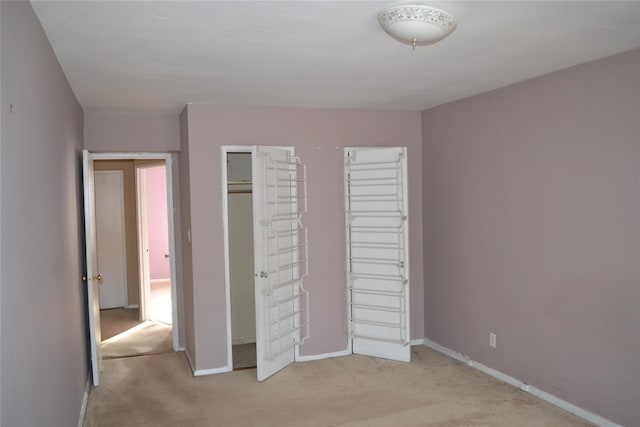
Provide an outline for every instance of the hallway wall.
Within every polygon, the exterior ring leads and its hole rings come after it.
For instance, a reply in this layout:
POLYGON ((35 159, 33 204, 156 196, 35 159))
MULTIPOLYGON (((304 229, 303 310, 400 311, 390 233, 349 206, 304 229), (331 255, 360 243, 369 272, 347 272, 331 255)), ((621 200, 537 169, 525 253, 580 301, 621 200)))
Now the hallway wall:
POLYGON ((179 142, 179 136, 180 128, 177 114, 137 114, 88 112, 85 114, 84 133, 85 144, 83 148, 93 151, 124 152, 157 152, 178 151, 180 147, 179 142))
POLYGON ((0 5, 2 112, 0 178, 2 199, 0 224, 1 246, 1 362, 0 425, 5 426, 76 426, 78 422, 88 376, 85 284, 81 280, 83 251, 80 243, 82 236, 81 150, 83 142, 83 113, 62 71, 30 3, 1 1, 0 5))

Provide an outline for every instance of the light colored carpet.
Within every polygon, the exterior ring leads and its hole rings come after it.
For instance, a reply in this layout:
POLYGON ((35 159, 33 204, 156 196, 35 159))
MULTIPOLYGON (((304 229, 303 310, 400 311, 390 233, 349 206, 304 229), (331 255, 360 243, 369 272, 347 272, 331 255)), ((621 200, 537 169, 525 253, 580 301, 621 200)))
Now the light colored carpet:
POLYGON ((412 363, 396 362, 356 355, 294 364, 262 383, 257 383, 254 369, 193 378, 183 353, 173 353, 105 361, 100 386, 91 391, 84 427, 181 426, 481 426, 577 426, 590 425, 571 414, 423 346, 413 347, 412 363))
POLYGON ((161 323, 151 321, 147 321, 127 331, 102 342, 102 354, 103 358, 115 358, 158 353, 171 351, 173 344, 172 330, 171 326, 161 323))
POLYGON ((117 308, 115 309, 110 309, 100 310, 100 317, 101 337, 103 341, 134 327, 141 323, 139 319, 139 312, 137 308, 128 309, 122 308, 117 308))
POLYGON ((150 302, 148 305, 148 317, 149 319, 168 324, 172 324, 172 310, 170 280, 164 280, 160 281, 152 282, 150 286, 151 296, 150 302))

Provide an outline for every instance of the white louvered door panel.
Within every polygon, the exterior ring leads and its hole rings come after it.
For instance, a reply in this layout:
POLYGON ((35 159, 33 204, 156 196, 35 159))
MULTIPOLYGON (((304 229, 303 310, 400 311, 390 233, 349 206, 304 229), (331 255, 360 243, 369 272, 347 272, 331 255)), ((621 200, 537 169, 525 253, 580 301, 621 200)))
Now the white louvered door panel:
POLYGON ((368 355, 402 361, 410 361, 409 298, 408 240, 406 148, 395 147, 391 148, 345 148, 345 194, 346 214, 349 328, 353 353, 368 355))
POLYGON ((295 361, 295 348, 309 336, 309 299, 301 281, 308 273, 307 246, 307 233, 302 224, 302 216, 306 210, 306 187, 304 167, 289 148, 265 147, 258 146, 256 150, 253 175, 254 213, 254 254, 255 264, 257 377, 260 382, 295 361))

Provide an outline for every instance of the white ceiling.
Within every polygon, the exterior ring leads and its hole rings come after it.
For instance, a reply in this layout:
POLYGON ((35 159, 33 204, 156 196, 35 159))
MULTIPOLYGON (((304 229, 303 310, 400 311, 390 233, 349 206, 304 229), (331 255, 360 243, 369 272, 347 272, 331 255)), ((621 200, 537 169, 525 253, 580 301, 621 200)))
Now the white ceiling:
POLYGON ((453 14, 459 23, 456 31, 440 43, 415 49, 391 39, 377 24, 377 12, 390 2, 358 1, 106 1, 33 1, 33 6, 80 103, 88 111, 153 112, 178 112, 187 102, 223 105, 272 105, 420 110, 501 87, 555 70, 640 47, 640 1, 535 2, 428 2, 453 14))

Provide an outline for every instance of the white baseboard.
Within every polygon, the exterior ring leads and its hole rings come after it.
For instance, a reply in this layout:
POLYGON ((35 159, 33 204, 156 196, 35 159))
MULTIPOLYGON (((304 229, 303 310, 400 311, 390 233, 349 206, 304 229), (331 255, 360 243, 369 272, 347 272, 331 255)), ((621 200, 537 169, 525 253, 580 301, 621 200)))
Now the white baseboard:
POLYGON ((194 364, 188 350, 185 347, 185 355, 187 359, 189 366, 193 374, 194 370, 194 364))
POLYGON ((256 343, 256 338, 254 337, 249 337, 247 338, 240 338, 232 339, 232 345, 246 344, 249 343, 256 343))
MULTIPOLYGON (((315 355, 309 355, 299 356, 296 361, 298 362, 302 362, 318 360, 335 357, 341 357, 351 355, 352 353, 351 349, 346 349, 346 350, 328 353, 319 354, 315 355)), ((425 345, 425 338, 422 339, 415 339, 410 341, 410 345, 414 346, 415 345, 425 345)))
POLYGON ((219 368, 208 369, 200 370, 196 370, 193 362, 189 352, 185 349, 185 354, 193 375, 195 377, 215 374, 229 372, 232 370, 227 366, 219 368))
POLYGON ((224 366, 224 367, 208 369, 201 370, 197 370, 193 371, 193 375, 197 377, 222 373, 231 372, 231 370, 228 366, 224 366))
POLYGON ((83 427, 87 408, 88 400, 89 393, 91 385, 91 373, 90 370, 87 374, 87 380, 85 386, 85 390, 83 396, 80 412, 79 414, 78 427, 83 427))
POLYGON ((424 337, 424 345, 442 353, 450 357, 487 374, 497 379, 520 389, 558 407, 599 426, 604 427, 621 427, 620 425, 596 414, 579 407, 564 400, 510 376, 471 359, 463 354, 443 346, 424 337))
POLYGON ((132 305, 128 305, 124 308, 129 309, 139 308, 139 304, 130 304, 132 305))
POLYGON ((297 358, 296 362, 304 362, 324 359, 336 357, 340 357, 349 355, 353 354, 347 350, 342 351, 312 355, 302 355, 297 358))
POLYGON ((424 345, 425 343, 425 339, 423 338, 421 339, 413 339, 410 341, 410 345, 413 346, 420 345, 424 345))

